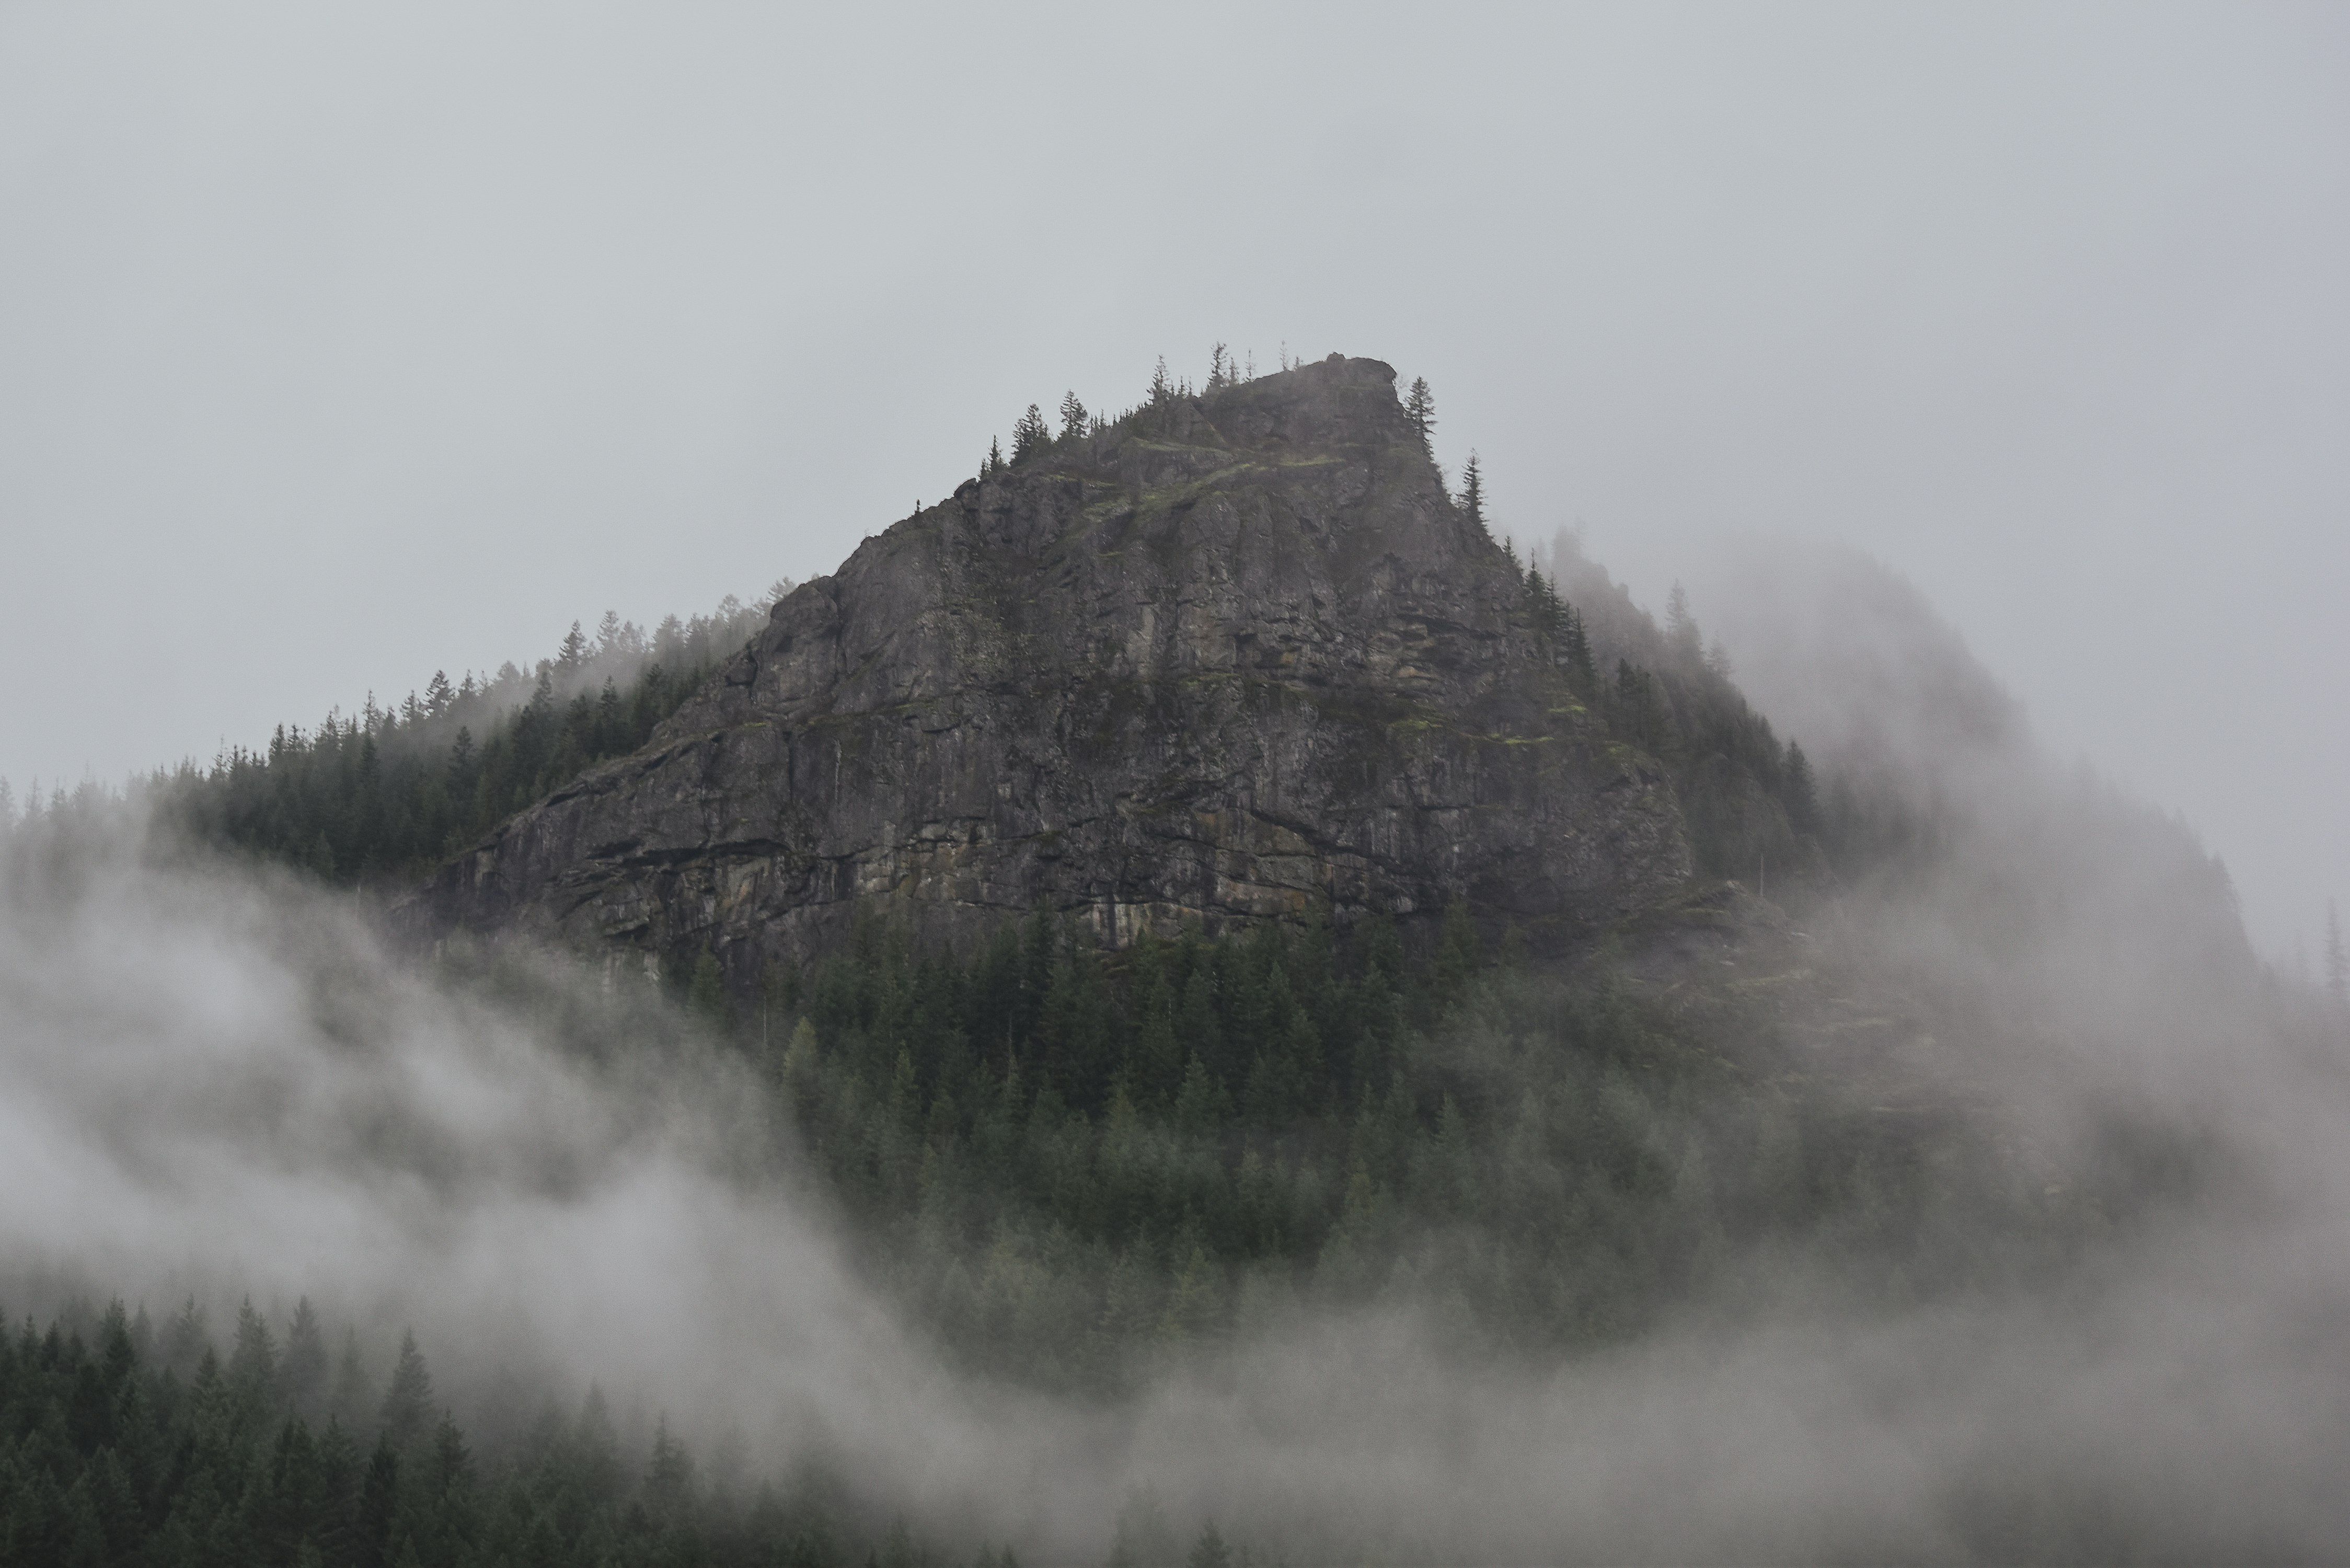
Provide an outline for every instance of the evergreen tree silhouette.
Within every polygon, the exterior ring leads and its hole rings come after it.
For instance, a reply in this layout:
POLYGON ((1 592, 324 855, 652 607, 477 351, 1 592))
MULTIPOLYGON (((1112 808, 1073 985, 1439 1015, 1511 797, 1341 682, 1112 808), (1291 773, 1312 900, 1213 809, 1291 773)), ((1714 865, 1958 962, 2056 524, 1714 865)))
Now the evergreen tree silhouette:
POLYGON ((1473 450, 1464 469, 1463 486, 1459 503, 1473 524, 1490 538, 1490 531, 1483 504, 1481 461, 1473 450))
POLYGON ((385 1437, 395 1449, 404 1450, 426 1433, 432 1419, 431 1378, 411 1331, 404 1333, 397 1361, 379 1416, 385 1437))

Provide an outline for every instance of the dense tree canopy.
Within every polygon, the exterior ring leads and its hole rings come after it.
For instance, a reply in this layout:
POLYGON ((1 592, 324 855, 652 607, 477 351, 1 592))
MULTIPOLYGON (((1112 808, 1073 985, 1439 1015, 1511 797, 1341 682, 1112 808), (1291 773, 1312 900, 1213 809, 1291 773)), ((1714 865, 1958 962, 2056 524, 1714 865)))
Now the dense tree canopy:
MULTIPOLYGON (((666 619, 649 636, 608 613, 593 640, 575 622, 555 658, 539 660, 532 676, 510 663, 485 679, 467 674, 453 687, 443 671, 393 710, 379 709, 371 696, 357 714, 330 713, 313 729, 281 725, 264 751, 234 747, 205 767, 191 763, 148 781, 161 822, 201 841, 286 861, 344 884, 408 872, 466 846, 501 821, 601 760, 632 752, 751 635, 765 607, 743 606, 730 596, 712 616, 666 619)), ((781 581, 765 603, 792 586, 781 581)))
POLYGON ((328 1376, 325 1334, 306 1300, 279 1335, 248 1303, 239 1313, 231 1354, 222 1359, 192 1301, 159 1332, 144 1312, 68 1310, 42 1331, 30 1320, 0 1333, 0 1563, 14 1568, 458 1568, 583 1564, 804 1568, 837 1563, 949 1563, 999 1568, 1010 1559, 983 1547, 943 1558, 920 1552, 902 1528, 860 1515, 816 1476, 787 1490, 762 1484, 739 1493, 702 1475, 685 1448, 659 1425, 642 1451, 630 1452, 594 1389, 575 1412, 548 1407, 520 1438, 481 1451, 434 1398, 432 1379, 412 1336, 404 1341, 387 1381, 371 1382, 348 1337, 338 1373, 328 1376))

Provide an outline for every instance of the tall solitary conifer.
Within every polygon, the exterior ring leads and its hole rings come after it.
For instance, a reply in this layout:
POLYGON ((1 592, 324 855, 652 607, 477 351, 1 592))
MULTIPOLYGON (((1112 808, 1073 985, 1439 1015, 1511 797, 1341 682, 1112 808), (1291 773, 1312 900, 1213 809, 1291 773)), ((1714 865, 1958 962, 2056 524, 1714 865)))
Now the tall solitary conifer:
POLYGON ((1432 395, 1425 378, 1415 378, 1410 387, 1404 405, 1407 416, 1420 438, 1424 447, 1429 444, 1436 422, 1432 395))

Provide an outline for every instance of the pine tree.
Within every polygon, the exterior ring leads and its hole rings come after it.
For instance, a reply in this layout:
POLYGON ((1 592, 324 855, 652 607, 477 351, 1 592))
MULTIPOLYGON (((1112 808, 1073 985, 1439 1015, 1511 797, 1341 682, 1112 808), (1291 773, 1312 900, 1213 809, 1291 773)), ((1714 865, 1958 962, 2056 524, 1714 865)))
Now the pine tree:
POLYGON ((369 1383, 355 1331, 347 1328, 344 1347, 338 1359, 329 1399, 331 1418, 338 1418, 357 1426, 366 1417, 369 1399, 369 1383))
POLYGON ((1158 358, 1149 390, 1149 400, 1153 407, 1162 406, 1172 401, 1176 395, 1174 387, 1169 377, 1165 360, 1163 355, 1158 358))
POLYGON ((299 1301, 288 1329, 279 1370, 282 1388, 294 1415, 313 1424, 325 1418, 327 1407, 328 1357, 318 1319, 307 1295, 299 1301))
POLYGON ((185 1376, 211 1350, 205 1312, 191 1294, 166 1330, 162 1352, 164 1366, 185 1376))
POLYGON ((1186 1568, 1232 1568, 1234 1559, 1230 1548, 1212 1521, 1208 1521, 1204 1526, 1186 1559, 1186 1568))
POLYGON ((1810 766, 1800 745, 1791 742, 1788 748, 1783 786, 1783 799, 1790 823, 1797 833, 1809 836, 1818 828, 1815 786, 1810 766))
POLYGON ((240 1305, 235 1341, 227 1371, 231 1386, 241 1402, 256 1411, 272 1401, 277 1391, 277 1355, 268 1325, 248 1298, 240 1305))
POLYGON ((1000 440, 991 436, 991 448, 982 470, 982 477, 992 477, 1001 473, 1005 466, 1002 454, 1000 440))
POLYGON ((1596 679, 1595 659, 1582 616, 1571 604, 1564 607, 1567 660, 1570 671, 1578 678, 1586 692, 1596 690, 1596 679))
POLYGON ((1564 630, 1561 605, 1555 593, 1535 567, 1528 566, 1524 580, 1526 606, 1535 633, 1554 659, 1559 659, 1565 650, 1559 646, 1564 630))
POLYGON ((400 1463, 389 1432, 380 1436, 361 1484, 355 1523, 359 1562, 390 1565, 398 1501, 400 1463))
POLYGON ((1473 450, 1464 471, 1462 490, 1460 504, 1469 519, 1481 532, 1490 536, 1482 496, 1481 462, 1473 450))
POLYGON ((1065 393, 1059 411, 1062 425, 1061 439, 1066 441, 1081 437, 1087 433, 1089 420, 1088 411, 1073 389, 1065 393))
POLYGON ((1211 366, 1206 389, 1211 392, 1220 390, 1231 383, 1231 367, 1228 362, 1226 346, 1219 341, 1211 349, 1211 366))
POLYGON ((395 1449, 403 1449, 425 1435, 432 1417, 432 1380, 411 1331, 403 1335, 395 1368, 379 1414, 384 1435, 395 1449))
POLYGON ((557 663, 567 671, 577 670, 587 662, 590 650, 589 645, 578 621, 575 620, 559 648, 557 663))
POLYGON ((1014 428, 1014 447, 1012 462, 1016 465, 1041 452, 1051 442, 1050 431, 1038 405, 1031 404, 1014 428))
POLYGON ((1432 395, 1425 378, 1416 378, 1409 388, 1405 405, 1407 417, 1419 435, 1425 449, 1432 441, 1432 431, 1437 422, 1434 413, 1432 395))
POLYGON ((448 754, 445 783, 449 794, 462 813, 469 806, 477 774, 477 760, 473 740, 469 727, 461 725, 448 754))
POLYGON ((672 1520, 682 1516, 692 1501, 693 1473, 691 1459, 683 1446, 671 1435, 664 1416, 658 1417, 642 1490, 649 1510, 660 1520, 672 1520))
POLYGON ((426 688, 424 704, 429 714, 435 718, 446 716, 457 700, 457 695, 445 676, 445 671, 437 670, 426 688))
POLYGON ((1668 599, 1667 630, 1668 639, 1680 655, 1691 664, 1702 659, 1700 633, 1690 609, 1688 597, 1681 584, 1677 580, 1672 587, 1668 599))

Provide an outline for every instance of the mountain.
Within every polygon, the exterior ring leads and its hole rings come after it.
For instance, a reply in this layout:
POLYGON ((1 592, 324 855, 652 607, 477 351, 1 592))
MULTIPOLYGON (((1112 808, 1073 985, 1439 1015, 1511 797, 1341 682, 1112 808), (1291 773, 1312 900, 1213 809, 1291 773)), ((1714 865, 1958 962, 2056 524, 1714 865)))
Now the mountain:
POLYGON ((275 737, 267 750, 0 814, 0 1087, 31 1175, 0 1281, 55 1326, 0 1337, 1 1537, 46 1563, 147 1542, 343 1542, 382 1560, 895 1561, 990 1534, 1051 1561, 1178 1562, 1158 1496, 1224 1562, 1223 1530, 1295 1559, 1419 1561, 1835 1559, 2330 1561, 2345 1553, 2328 1456, 2343 1451, 2340 1127, 2350 1107, 2342 1007, 2252 961, 2221 868, 2183 825, 2053 759, 1920 594, 1866 558, 1776 545, 1723 560, 1708 647, 1680 594, 1660 626, 1565 538, 1526 569, 1445 486, 1384 365, 1340 359, 1149 405, 1022 451, 763 612, 567 639, 556 659, 275 737), (260 1302, 330 1287, 385 1328, 412 1313, 443 1381, 387 1333, 326 1382, 320 1322, 240 1309, 228 1349, 168 1271, 184 1255, 260 1302), (668 995, 455 940, 428 964, 381 950, 377 893, 415 935, 546 934, 678 981, 668 995), (592 1388, 576 1423, 530 1417, 514 1352, 647 1385, 625 1439, 592 1388), (721 1437, 704 1490, 681 1440, 769 1428, 787 1486, 752 1493, 738 1440, 721 1437), (1814 745, 1821 784, 1730 682, 1730 664, 1814 745), (837 1225, 839 1269, 798 1247, 803 1197, 837 1225), (113 1291, 179 1306, 168 1325, 90 1305, 113 1291), (24 1258, 89 1260, 26 1302, 24 1258), (904 1324, 886 1345, 827 1324, 904 1324))
POLYGON ((409 904, 404 918, 421 932, 520 929, 663 959, 710 949, 735 985, 838 945, 860 901, 889 908, 922 937, 964 940, 1038 905, 1082 917, 1110 940, 1196 919, 1212 930, 1326 909, 1340 925, 1366 914, 1430 917, 1461 898, 1483 919, 1561 940, 1669 897, 1692 874, 1691 839, 1664 765, 1615 729, 1563 665, 1519 566, 1447 488, 1384 363, 1336 357, 1191 398, 1166 393, 1116 423, 1065 436, 868 539, 838 571, 790 593, 744 649, 630 756, 589 771, 450 863, 409 904))

